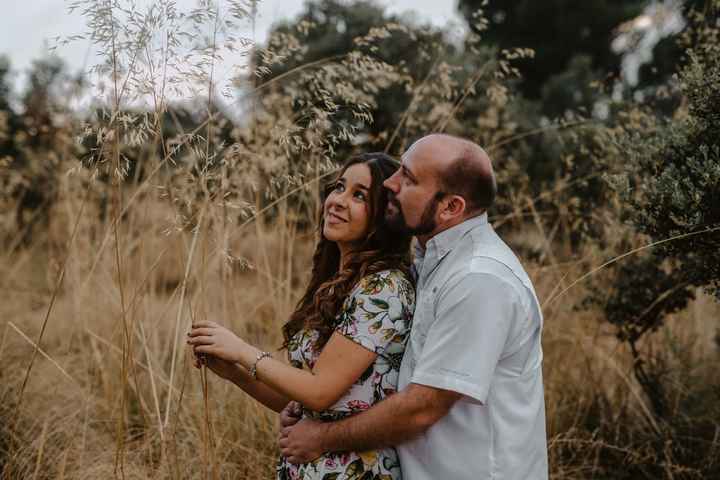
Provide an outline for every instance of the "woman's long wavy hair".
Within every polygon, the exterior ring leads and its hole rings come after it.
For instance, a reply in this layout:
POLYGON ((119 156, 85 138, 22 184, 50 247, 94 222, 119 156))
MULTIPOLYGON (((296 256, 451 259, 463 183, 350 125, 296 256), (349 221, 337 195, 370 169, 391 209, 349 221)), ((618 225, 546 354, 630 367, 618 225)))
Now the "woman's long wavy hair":
POLYGON ((319 241, 314 252, 311 279, 305 292, 289 320, 282 328, 284 339, 283 348, 287 348, 293 336, 304 328, 318 331, 319 336, 313 348, 320 350, 330 338, 338 322, 337 317, 344 302, 352 290, 364 276, 388 269, 399 269, 409 277, 411 236, 391 231, 386 224, 384 216, 388 200, 387 190, 383 187, 382 183, 395 172, 399 165, 395 160, 383 153, 366 153, 353 156, 345 164, 336 178, 324 189, 319 216, 319 241), (324 219, 323 213, 325 200, 330 190, 349 167, 358 164, 364 164, 369 167, 371 178, 368 207, 369 226, 365 238, 349 253, 344 266, 340 267, 340 252, 337 244, 325 238, 323 234, 324 219))

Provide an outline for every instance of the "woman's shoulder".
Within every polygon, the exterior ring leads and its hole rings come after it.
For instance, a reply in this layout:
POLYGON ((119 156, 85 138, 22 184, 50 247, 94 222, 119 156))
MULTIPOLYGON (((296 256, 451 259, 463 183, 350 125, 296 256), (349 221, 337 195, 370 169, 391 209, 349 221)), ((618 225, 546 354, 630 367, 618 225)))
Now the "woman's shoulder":
POLYGON ((354 290, 354 294, 367 295, 381 295, 385 294, 396 295, 400 294, 414 296, 414 285, 406 272, 396 268, 391 268, 371 273, 364 276, 359 280, 354 290))
POLYGON ((355 337, 359 332, 369 338, 379 336, 376 340, 381 343, 387 341, 396 333, 403 332, 410 328, 415 302, 415 289, 407 274, 399 269, 386 269, 363 276, 345 302, 342 313, 344 319, 342 332, 348 336, 355 337), (362 329, 359 325, 366 325, 362 329))

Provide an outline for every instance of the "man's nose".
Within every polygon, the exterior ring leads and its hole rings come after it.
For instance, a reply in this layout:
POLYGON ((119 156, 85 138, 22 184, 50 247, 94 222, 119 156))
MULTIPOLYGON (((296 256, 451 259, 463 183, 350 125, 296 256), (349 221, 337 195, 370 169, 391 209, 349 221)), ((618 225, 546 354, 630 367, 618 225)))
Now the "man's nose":
POLYGON ((392 191, 393 193, 397 193, 398 191, 398 186, 399 184, 397 180, 397 176, 398 176, 397 172, 396 172, 383 182, 383 186, 388 189, 392 191))

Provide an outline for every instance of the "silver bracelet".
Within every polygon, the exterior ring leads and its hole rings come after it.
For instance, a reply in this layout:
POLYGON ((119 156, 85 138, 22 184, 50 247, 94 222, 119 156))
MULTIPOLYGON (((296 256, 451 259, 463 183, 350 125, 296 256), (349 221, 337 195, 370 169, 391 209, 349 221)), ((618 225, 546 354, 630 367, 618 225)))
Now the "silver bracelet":
POLYGON ((254 379, 257 380, 257 366, 260 361, 264 358, 269 357, 271 357, 271 353, 270 353, 266 351, 262 351, 262 352, 258 354, 249 372, 250 376, 254 379))

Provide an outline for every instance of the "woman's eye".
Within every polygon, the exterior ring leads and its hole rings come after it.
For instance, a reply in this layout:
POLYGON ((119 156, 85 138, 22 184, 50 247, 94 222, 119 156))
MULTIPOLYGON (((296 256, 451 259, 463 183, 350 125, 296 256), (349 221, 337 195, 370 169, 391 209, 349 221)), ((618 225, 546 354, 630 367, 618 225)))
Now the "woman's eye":
POLYGON ((340 192, 344 191, 344 184, 340 182, 339 182, 334 185, 333 190, 336 191, 340 192))
POLYGON ((365 193, 361 191, 356 191, 358 192, 355 192, 354 196, 359 199, 365 201, 366 199, 367 198, 365 193))

